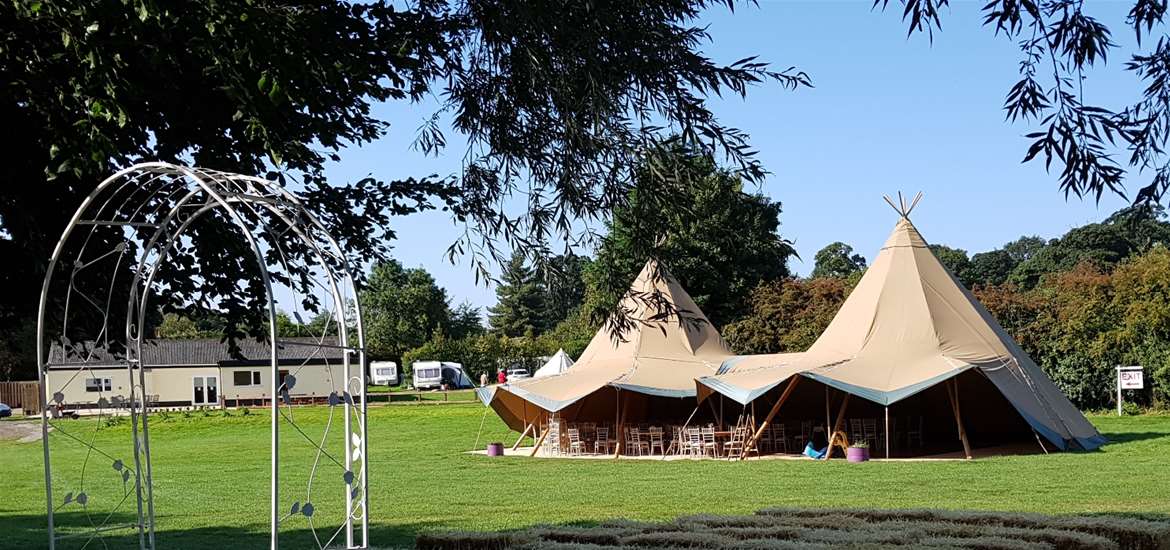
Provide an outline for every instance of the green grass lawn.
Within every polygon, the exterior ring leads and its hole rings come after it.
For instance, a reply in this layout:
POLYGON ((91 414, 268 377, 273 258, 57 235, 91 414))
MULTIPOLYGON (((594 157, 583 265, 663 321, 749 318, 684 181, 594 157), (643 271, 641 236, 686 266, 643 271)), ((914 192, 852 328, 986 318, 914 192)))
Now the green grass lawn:
MULTIPOLYGON (((474 405, 398 405, 371 407, 369 421, 371 536, 375 546, 408 546, 419 531, 455 529, 499 530, 543 523, 590 522, 609 518, 664 519, 695 513, 732 514, 779 506, 872 507, 916 507, 1069 513, 1113 513, 1167 516, 1170 512, 1170 479, 1165 470, 1170 453, 1170 416, 1090 417, 1113 442, 1098 452, 990 458, 967 462, 816 463, 809 461, 635 461, 498 458, 464 454, 473 444, 485 409, 474 405)), ((268 495, 268 410, 253 410, 251 416, 152 419, 151 428, 159 547, 216 549, 265 546, 268 495)), ((0 548, 39 548, 45 545, 41 445, 0 441, 0 548)), ((292 430, 285 430, 281 448, 287 464, 281 478, 287 490, 282 507, 304 498, 304 484, 314 448, 292 430)), ((309 437, 320 434, 329 410, 325 407, 297 408, 295 413, 309 437)), ((492 413, 488 415, 481 443, 516 439, 492 413)), ((310 547, 304 517, 288 521, 290 547, 310 547)), ((60 445, 57 463, 75 470, 85 456, 77 445, 60 445)), ((97 487, 116 474, 107 459, 94 457, 90 485, 97 487)), ((129 438, 127 425, 101 429, 96 440, 105 447, 129 438)), ((323 466, 317 495, 340 496, 340 489, 326 491, 324 483, 340 483, 340 471, 332 465, 323 466)), ((334 525, 339 521, 334 504, 320 496, 317 521, 334 525)), ((72 505, 62 508, 62 521, 74 524, 86 521, 72 505)), ((63 423, 71 433, 84 434, 93 421, 83 420, 63 423)), ((71 484, 63 482, 55 489, 58 501, 71 484)), ((93 507, 109 496, 93 490, 93 507)))

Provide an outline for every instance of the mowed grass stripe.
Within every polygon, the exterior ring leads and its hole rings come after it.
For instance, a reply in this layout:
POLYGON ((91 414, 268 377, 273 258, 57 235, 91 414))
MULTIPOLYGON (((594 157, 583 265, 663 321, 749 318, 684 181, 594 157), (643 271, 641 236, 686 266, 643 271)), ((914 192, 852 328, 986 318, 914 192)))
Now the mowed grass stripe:
MULTIPOLYGON (((1107 436, 1116 441, 1099 452, 987 458, 969 462, 816 463, 809 461, 765 461, 738 463, 719 461, 634 461, 498 458, 468 455, 485 410, 480 406, 423 404, 370 407, 371 535, 378 546, 410 545, 417 532, 456 529, 487 530, 514 529, 539 524, 594 522, 617 517, 645 520, 667 520, 692 513, 743 514, 775 506, 975 509, 1056 513, 1170 514, 1170 476, 1164 475, 1165 457, 1170 455, 1170 416, 1089 417, 1107 436)), ((152 416, 151 429, 160 548, 262 547, 266 542, 268 489, 268 411, 253 409, 250 416, 191 415, 152 416)), ((2 547, 41 547, 45 544, 41 445, 0 441, 0 531, 6 535, 2 547)), ((303 499, 313 448, 288 428, 282 438, 284 506, 303 499)), ((324 460, 318 487, 317 519, 332 526, 340 522, 340 469, 324 460)), ((319 437, 328 416, 327 407, 296 408, 293 414, 309 435, 319 437)), ((502 441, 510 445, 516 437, 490 412, 479 442, 502 441)), ((98 437, 105 449, 116 444, 128 450, 129 428, 126 424, 102 428, 98 437)), ((85 456, 77 445, 55 447, 56 464, 77 463, 85 456)), ((309 542, 303 517, 288 521, 289 542, 309 542)), ((88 433, 92 420, 65 423, 76 433, 88 433)), ((91 466, 98 476, 114 475, 103 459, 91 466)), ((56 486, 58 500, 69 485, 63 478, 56 486)), ((65 507, 64 521, 83 522, 65 507)), ((330 451, 341 457, 340 439, 334 439, 330 451)), ((341 418, 334 419, 339 434, 341 418)))

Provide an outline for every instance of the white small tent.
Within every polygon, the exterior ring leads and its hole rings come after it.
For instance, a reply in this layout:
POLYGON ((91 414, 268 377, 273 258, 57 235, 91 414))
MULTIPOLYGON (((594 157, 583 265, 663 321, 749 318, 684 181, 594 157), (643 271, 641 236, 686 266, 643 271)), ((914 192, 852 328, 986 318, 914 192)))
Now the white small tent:
POLYGON ((548 361, 533 374, 533 378, 537 378, 559 374, 566 372, 569 368, 573 366, 574 362, 564 351, 563 349, 559 349, 548 361))

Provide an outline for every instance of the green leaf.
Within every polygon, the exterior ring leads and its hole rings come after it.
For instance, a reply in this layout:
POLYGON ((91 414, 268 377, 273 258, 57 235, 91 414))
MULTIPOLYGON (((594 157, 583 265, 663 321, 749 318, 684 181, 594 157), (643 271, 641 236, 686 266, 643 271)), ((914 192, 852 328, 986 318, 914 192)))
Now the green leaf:
POLYGON ((257 85, 260 92, 265 92, 269 85, 269 76, 267 71, 263 71, 257 85))
POLYGON ((86 33, 87 35, 95 32, 99 30, 99 23, 95 22, 86 27, 86 33))

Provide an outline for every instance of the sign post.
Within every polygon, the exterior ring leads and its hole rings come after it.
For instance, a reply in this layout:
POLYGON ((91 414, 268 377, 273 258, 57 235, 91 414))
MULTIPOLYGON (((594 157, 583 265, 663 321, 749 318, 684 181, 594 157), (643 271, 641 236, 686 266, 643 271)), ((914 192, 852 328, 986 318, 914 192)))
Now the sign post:
POLYGON ((1118 416, 1122 416, 1122 405, 1123 401, 1122 392, 1123 389, 1144 389, 1143 366, 1117 366, 1117 406, 1118 416))

